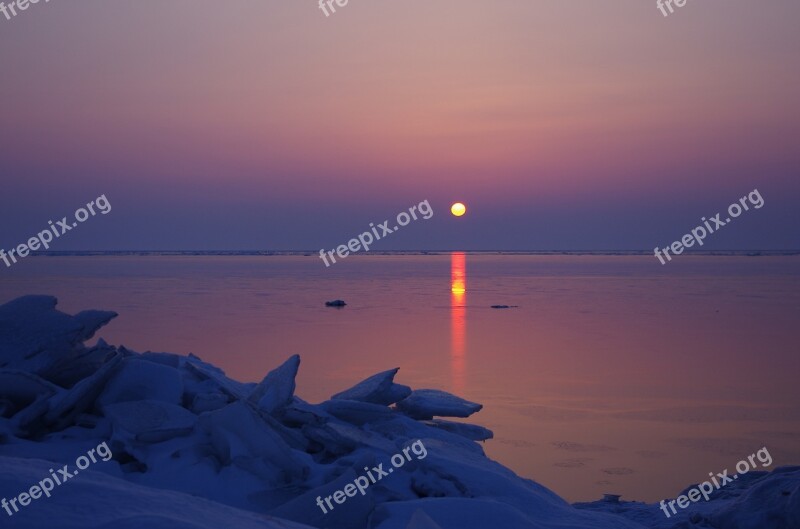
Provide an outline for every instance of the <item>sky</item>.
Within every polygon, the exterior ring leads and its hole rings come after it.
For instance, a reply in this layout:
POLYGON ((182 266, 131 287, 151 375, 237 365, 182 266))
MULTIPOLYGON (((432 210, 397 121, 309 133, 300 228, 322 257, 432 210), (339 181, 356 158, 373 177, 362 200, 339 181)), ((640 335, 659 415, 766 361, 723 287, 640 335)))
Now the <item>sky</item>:
POLYGON ((800 36, 796 28, 800 7, 796 0, 692 0, 665 18, 651 0, 492 0, 408 0, 401 2, 352 0, 327 18, 314 1, 259 0, 135 2, 119 0, 36 3, 8 21, 0 14, 0 249, 13 247, 102 194, 113 207, 59 238, 51 250, 328 250, 427 199, 435 210, 431 220, 413 222, 374 246, 373 250, 649 250, 667 245, 756 188, 764 196, 764 208, 748 211, 706 241, 706 250, 800 249, 800 97, 800 36), (468 213, 458 220, 447 212, 454 201, 467 203, 468 213))

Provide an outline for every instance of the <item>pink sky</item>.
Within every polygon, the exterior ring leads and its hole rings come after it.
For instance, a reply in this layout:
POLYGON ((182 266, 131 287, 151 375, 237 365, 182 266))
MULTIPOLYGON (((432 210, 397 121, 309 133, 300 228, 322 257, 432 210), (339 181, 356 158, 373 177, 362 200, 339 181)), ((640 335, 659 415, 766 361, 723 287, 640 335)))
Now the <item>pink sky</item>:
POLYGON ((427 198, 443 212, 452 200, 465 200, 475 214, 459 226, 441 225, 397 243, 404 248, 443 247, 456 240, 461 247, 515 249, 641 248, 677 235, 757 187, 769 204, 752 223, 720 241, 721 247, 796 248, 800 121, 798 35, 796 29, 800 4, 791 0, 691 2, 666 19, 649 1, 442 1, 370 2, 353 0, 327 19, 314 2, 219 2, 175 0, 158 5, 117 1, 39 4, 10 21, 0 19, 2 92, 7 97, 0 126, 0 168, 4 181, 0 244, 11 245, 41 223, 102 193, 117 201, 126 229, 111 225, 74 238, 75 248, 312 248, 350 236, 353 230, 427 198), (511 239, 503 235, 520 225, 537 226, 557 226, 551 237, 511 239), (205 237, 184 236, 186 226, 201 226, 205 237), (642 228, 643 210, 658 218, 642 228), (620 229, 637 223, 634 234, 620 229), (146 209, 152 218, 137 218, 146 209))

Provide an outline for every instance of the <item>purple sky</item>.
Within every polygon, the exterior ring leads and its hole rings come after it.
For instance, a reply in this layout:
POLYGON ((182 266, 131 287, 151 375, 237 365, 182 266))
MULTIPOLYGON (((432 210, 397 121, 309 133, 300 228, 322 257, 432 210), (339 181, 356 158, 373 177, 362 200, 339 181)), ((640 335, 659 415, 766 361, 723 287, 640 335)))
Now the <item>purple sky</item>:
POLYGON ((327 19, 314 2, 173 0, 159 3, 87 0, 36 4, 9 21, 0 14, 0 86, 4 99, 0 124, 0 249, 13 247, 102 193, 112 202, 112 214, 91 219, 53 244, 52 250, 329 249, 427 198, 436 212, 431 220, 414 222, 373 249, 644 250, 667 245, 757 187, 766 206, 745 214, 707 240, 706 249, 800 249, 800 147, 800 36, 796 28, 800 7, 796 0, 690 2, 665 19, 652 1, 410 0, 390 3, 353 0, 327 19), (449 205, 460 199, 470 208, 461 220, 448 215, 449 205))

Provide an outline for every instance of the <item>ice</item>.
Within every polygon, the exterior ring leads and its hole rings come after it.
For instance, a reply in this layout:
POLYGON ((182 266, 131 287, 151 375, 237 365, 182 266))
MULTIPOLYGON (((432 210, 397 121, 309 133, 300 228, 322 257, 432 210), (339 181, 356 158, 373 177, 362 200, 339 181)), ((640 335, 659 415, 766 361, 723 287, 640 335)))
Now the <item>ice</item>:
POLYGON ((51 296, 32 296, 18 298, 0 306, 0 334, 3 338, 0 342, 0 368, 12 366, 16 369, 42 375, 50 371, 55 363, 84 352, 83 342, 91 338, 98 329, 118 315, 114 312, 86 311, 74 316, 67 315, 55 309, 57 302, 56 298, 51 296))
POLYGON ((248 398, 249 401, 255 403, 263 412, 272 413, 286 406, 291 403, 295 388, 295 380, 300 364, 300 358, 297 354, 288 359, 284 364, 267 374, 263 380, 253 391, 248 398))
POLYGON ((201 393, 195 394, 192 398, 191 411, 197 414, 216 410, 222 408, 228 404, 229 400, 228 396, 218 392, 211 392, 207 393, 201 393))
POLYGON ((733 529, 759 529, 772 526, 791 528, 800 528, 800 467, 783 467, 765 475, 755 483, 747 488, 741 495, 709 515, 709 521, 719 527, 729 527, 733 529))
POLYGON ((243 402, 236 402, 216 411, 202 415, 200 426, 210 437, 211 444, 220 456, 224 464, 229 463, 236 458, 249 457, 265 457, 272 456, 278 464, 285 462, 292 457, 288 446, 262 423, 253 411, 243 402), (270 450, 277 446, 277 451, 270 450))
POLYGON ((197 420, 195 415, 179 406, 159 401, 142 400, 138 401, 110 404, 103 407, 104 414, 110 419, 115 430, 115 438, 126 437, 125 433, 131 434, 136 441, 148 443, 158 443, 177 436, 189 435, 192 431, 197 420))
POLYGON ((45 419, 52 429, 59 430, 69 424, 80 413, 91 410, 96 404, 96 400, 104 388, 106 383, 122 359, 122 355, 116 354, 95 372, 69 389, 59 393, 50 399, 50 406, 45 419))
POLYGON ((709 527, 721 529, 792 529, 800 527, 800 466, 778 467, 772 472, 751 472, 741 475, 734 481, 713 492, 708 501, 690 502, 687 508, 681 509, 676 506, 677 515, 665 507, 670 515, 668 519, 658 504, 647 504, 630 501, 615 503, 600 501, 575 504, 579 509, 601 512, 611 512, 638 522, 646 527, 656 529, 682 529, 686 527, 709 527))
MULTIPOLYGON (((41 497, 11 517, 0 509, 0 526, 18 529, 38 529, 54 527, 61 529, 179 529, 218 529, 222 528, 251 529, 311 529, 307 526, 230 507, 210 500, 183 493, 141 486, 103 473, 97 468, 92 467, 54 490, 49 498, 41 497)), ((27 490, 49 475, 50 462, 33 459, 12 458, 0 456, 0 490, 11 495, 27 490)))
MULTIPOLYGON (((250 384, 244 384, 227 378, 222 370, 210 364, 204 362, 197 357, 190 354, 187 359, 186 366, 188 368, 189 374, 202 380, 207 380, 213 382, 213 387, 235 399, 240 400, 246 399, 254 389, 254 385, 250 384)), ((185 372, 184 376, 188 375, 185 372)))
POLYGON ((483 441, 493 438, 494 435, 492 431, 482 426, 455 422, 439 419, 434 419, 426 423, 432 426, 437 427, 449 432, 460 435, 468 439, 475 441, 483 441))
POLYGON ((360 425, 384 419, 389 419, 394 412, 390 409, 384 406, 355 401, 339 400, 332 400, 321 404, 321 407, 332 416, 352 424, 360 425))
POLYGON ((9 417, 18 411, 27 407, 39 398, 47 399, 61 391, 59 387, 41 378, 34 374, 15 370, 0 370, 0 401, 6 403, 4 410, 0 415, 9 417))
POLYGON ((430 389, 414 390, 409 397, 397 403, 397 408, 411 417, 417 419, 431 419, 436 416, 445 417, 457 417, 466 418, 482 409, 482 405, 471 402, 443 391, 430 389))
POLYGON ((400 368, 390 370, 379 373, 368 378, 349 389, 334 395, 331 399, 340 399, 358 401, 383 405, 391 405, 407 397, 411 394, 411 389, 407 386, 401 385, 394 383, 394 378, 400 368))
POLYGON ((133 357, 124 359, 119 368, 107 384, 102 395, 96 402, 101 407, 107 404, 140 400, 157 400, 177 405, 181 403, 183 392, 183 383, 179 370, 140 358, 133 357))
POLYGON ((99 463, 55 491, 53 498, 40 499, 13 516, 10 526, 28 529, 56 526, 63 528, 202 528, 455 529, 679 529, 699 524, 719 529, 771 529, 800 527, 800 468, 783 468, 770 473, 751 473, 706 501, 667 519, 655 504, 595 502, 573 506, 534 481, 523 479, 486 456, 479 442, 492 438, 490 429, 433 417, 470 417, 482 406, 441 390, 412 390, 394 381, 398 368, 379 373, 319 404, 310 404, 293 394, 301 358, 294 356, 266 375, 259 384, 237 382, 201 359, 165 353, 139 353, 100 341, 92 348, 82 344, 115 313, 90 311, 72 317, 56 310, 54 297, 28 296, 0 306, 0 489, 7 498, 26 490, 48 475, 48 468, 69 463, 105 441, 114 453, 111 461, 99 463), (317 497, 327 498, 381 464, 388 471, 393 456, 406 453, 403 465, 371 482, 368 488, 325 514, 317 505, 317 497), (409 452, 412 443, 424 443, 425 453, 409 452))

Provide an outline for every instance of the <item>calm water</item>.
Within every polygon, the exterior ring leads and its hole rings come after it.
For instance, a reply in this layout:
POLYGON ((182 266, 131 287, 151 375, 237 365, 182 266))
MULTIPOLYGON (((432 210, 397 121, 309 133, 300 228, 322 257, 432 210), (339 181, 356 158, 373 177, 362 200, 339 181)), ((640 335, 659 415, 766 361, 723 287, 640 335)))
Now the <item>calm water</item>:
POLYGON ((110 309, 121 315, 99 334, 108 341, 135 349, 195 353, 241 380, 256 381, 292 353, 302 355, 297 394, 316 402, 380 370, 401 366, 398 381, 416 388, 433 387, 451 391, 486 405, 472 420, 494 430, 496 438, 485 445, 489 455, 573 501, 595 499, 607 491, 648 502, 677 493, 685 486, 729 467, 766 444, 777 465, 800 462, 800 324, 800 257, 718 257, 684 256, 663 267, 651 256, 454 255, 353 256, 327 269, 317 257, 288 256, 268 257, 241 256, 33 257, 0 272, 0 303, 30 292, 57 295, 61 310, 110 309), (324 308, 324 300, 343 298, 350 304, 343 310, 324 308), (507 310, 490 309, 493 304, 517 305, 507 310))

